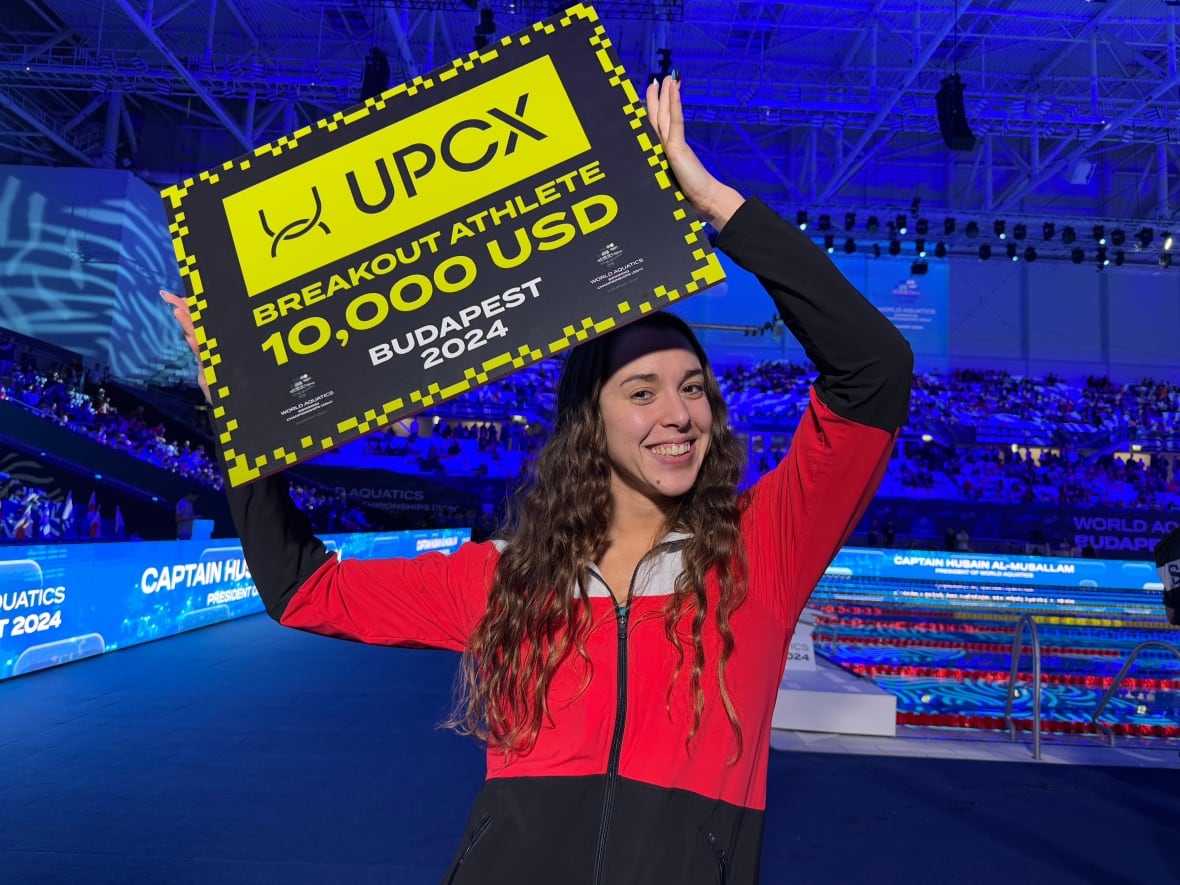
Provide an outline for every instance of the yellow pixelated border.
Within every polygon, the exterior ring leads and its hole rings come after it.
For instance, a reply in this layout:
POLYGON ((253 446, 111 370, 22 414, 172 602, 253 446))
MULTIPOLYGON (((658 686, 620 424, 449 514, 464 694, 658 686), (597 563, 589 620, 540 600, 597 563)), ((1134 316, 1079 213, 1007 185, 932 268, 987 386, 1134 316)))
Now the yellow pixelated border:
POLYGON ((254 157, 279 156, 294 149, 316 128, 332 132, 384 109, 389 102, 401 94, 412 96, 497 59, 501 53, 496 46, 459 58, 433 76, 421 76, 365 100, 363 104, 335 114, 253 150, 252 154, 229 161, 161 192, 173 215, 169 230, 182 279, 188 283, 188 301, 200 350, 201 367, 215 401, 213 416, 225 424, 220 436, 229 482, 234 487, 262 477, 264 467, 291 465, 300 459, 386 425, 408 413, 417 412, 488 382, 493 373, 519 369, 725 280, 724 272, 715 254, 706 248, 701 223, 690 215, 684 195, 675 188, 661 144, 653 140, 643 126, 646 108, 622 66, 614 64, 610 51, 612 45, 594 7, 582 3, 568 8, 559 19, 537 22, 531 30, 502 38, 498 46, 529 46, 535 34, 549 35, 579 20, 597 23, 589 41, 611 86, 623 91, 623 109, 661 189, 673 189, 679 205, 671 214, 683 225, 685 244, 696 247, 691 254, 699 263, 681 289, 656 286, 643 301, 620 301, 613 312, 601 317, 588 316, 562 329, 562 337, 539 346, 523 345, 485 360, 478 369, 466 368, 463 380, 444 388, 434 383, 408 394, 410 408, 402 396, 336 424, 337 435, 317 438, 304 435, 299 441, 299 453, 281 446, 269 454, 250 456, 232 448, 237 419, 227 419, 223 402, 232 395, 229 386, 218 382, 217 366, 222 362, 215 338, 207 338, 199 322, 207 304, 196 258, 184 243, 189 231, 181 202, 198 185, 217 185, 222 172, 249 170, 254 157))

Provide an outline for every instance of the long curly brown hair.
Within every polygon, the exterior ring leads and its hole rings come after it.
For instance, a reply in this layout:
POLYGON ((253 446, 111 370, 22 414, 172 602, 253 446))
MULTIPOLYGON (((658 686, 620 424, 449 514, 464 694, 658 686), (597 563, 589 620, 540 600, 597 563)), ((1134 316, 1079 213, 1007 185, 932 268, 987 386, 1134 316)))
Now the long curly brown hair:
MULTIPOLYGON (((610 373, 614 332, 574 347, 564 364, 558 386, 556 418, 552 435, 531 465, 514 498, 502 539, 507 542, 496 567, 485 614, 468 641, 460 670, 456 711, 447 725, 463 733, 472 734, 509 753, 527 753, 534 744, 548 713, 548 690, 554 674, 571 653, 590 663, 584 645, 591 624, 587 564, 597 561, 607 548, 607 533, 612 513, 611 474, 598 398, 610 373)), ((715 569, 722 590, 713 614, 723 643, 717 666, 722 701, 736 737, 738 757, 743 747, 740 723, 725 684, 725 669, 735 647, 729 620, 746 596, 745 558, 739 531, 741 504, 736 491, 744 464, 743 448, 728 426, 727 408, 702 346, 687 324, 672 314, 652 313, 631 325, 678 332, 689 343, 704 369, 704 390, 713 415, 710 445, 693 488, 672 503, 666 518, 666 530, 691 533, 683 552, 684 568, 664 608, 666 637, 676 648, 679 660, 665 704, 670 712, 672 689, 683 669, 685 654, 675 626, 690 610, 693 642, 690 685, 695 709, 685 742, 691 741, 700 723, 705 702, 700 678, 706 664, 702 633, 710 607, 705 591, 706 575, 715 569)))

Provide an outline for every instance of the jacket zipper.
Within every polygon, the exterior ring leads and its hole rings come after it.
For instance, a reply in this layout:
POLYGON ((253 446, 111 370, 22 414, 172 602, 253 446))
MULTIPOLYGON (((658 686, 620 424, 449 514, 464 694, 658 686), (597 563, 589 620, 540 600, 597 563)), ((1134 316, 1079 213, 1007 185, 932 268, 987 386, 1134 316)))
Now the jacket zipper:
POLYGON ((479 822, 475 828, 467 845, 456 862, 446 882, 452 883, 459 872, 459 870, 471 852, 481 839, 491 823, 491 816, 486 814, 481 817, 479 822))
MULTIPOLYGON (((615 607, 618 631, 616 708, 614 729, 609 757, 604 799, 597 843, 593 881, 594 885, 600 885, 603 870, 608 833, 617 783, 622 741, 626 717, 628 675, 627 670, 627 645, 629 608, 635 577, 633 573, 632 584, 628 591, 627 602, 620 606, 616 603, 615 607)), ((640 570, 637 565, 635 575, 640 570)))
POLYGON ((719 885, 726 885, 727 871, 727 859, 725 850, 719 846, 717 836, 712 832, 707 833, 707 840, 714 852, 719 876, 718 881, 719 885))
MULTIPOLYGON (((617 784, 619 763, 626 718, 628 675, 628 624, 630 603, 634 595, 635 583, 642 567, 650 558, 671 545, 664 540, 647 552, 637 564, 632 576, 624 605, 615 604, 618 634, 617 659, 617 681, 615 722, 608 762, 604 798, 596 849, 593 885, 601 885, 610 823, 617 784)), ((599 579, 610 590, 599 574, 599 579)))

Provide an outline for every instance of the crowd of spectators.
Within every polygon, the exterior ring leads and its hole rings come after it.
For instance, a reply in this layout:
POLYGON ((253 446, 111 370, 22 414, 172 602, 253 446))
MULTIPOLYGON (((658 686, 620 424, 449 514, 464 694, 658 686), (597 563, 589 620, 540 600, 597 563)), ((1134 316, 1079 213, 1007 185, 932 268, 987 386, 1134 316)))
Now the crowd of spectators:
POLYGON ((1118 385, 1108 378, 1091 376, 1080 382, 1070 382, 1051 373, 1042 378, 1019 376, 1000 370, 957 370, 950 373, 915 373, 909 425, 912 429, 939 422, 949 426, 994 426, 1000 417, 1013 418, 1034 425, 1065 427, 1075 432, 1106 432, 1132 440, 1140 432, 1163 434, 1174 433, 1180 420, 1180 384, 1150 378, 1118 385))
MULTIPOLYGON (((58 363, 46 368, 39 367, 32 354, 15 346, 11 336, 0 334, 0 401, 12 401, 54 423, 192 481, 197 486, 219 490, 225 486, 221 471, 204 444, 169 438, 163 422, 150 422, 142 405, 122 414, 112 403, 104 385, 111 379, 101 365, 87 373, 80 363, 58 363), (87 393, 84 386, 89 378, 94 393, 87 393)), ((58 500, 13 481, 0 484, 0 540, 30 540, 101 536, 101 518, 83 514, 67 512, 66 499, 58 500)), ((346 497, 306 484, 292 484, 292 495, 298 506, 309 513, 317 532, 367 531, 372 526, 364 511, 346 497)), ((109 517, 118 533, 125 531, 120 514, 109 517)))
MULTIPOLYGON (((58 500, 42 490, 26 486, 6 473, 0 472, 0 541, 26 542, 71 540, 80 538, 99 539, 104 533, 101 509, 93 496, 84 509, 75 505, 71 490, 63 500, 58 500)), ((126 538, 127 530, 120 510, 116 507, 106 526, 106 535, 126 538)))
POLYGON ((1180 483, 1163 458, 1117 458, 1110 453, 1087 456, 1067 447, 1033 453, 1023 449, 1015 451, 986 447, 952 449, 942 463, 942 470, 956 483, 963 498, 1023 504, 1068 505, 1093 505, 1147 509, 1169 509, 1180 507, 1180 483))
MULTIPOLYGON (((1154 509, 1180 507, 1180 487, 1169 457, 1116 457, 1110 451, 1139 433, 1171 434, 1180 422, 1180 384, 1150 379, 1125 385, 1094 377, 1072 383, 1053 375, 1033 379, 991 369, 915 374, 911 414, 901 455, 891 460, 883 487, 885 494, 1031 505, 1097 505, 1154 509), (944 436, 919 444, 919 434, 949 427, 994 427, 1003 418, 1074 434, 1073 442, 1034 446, 992 443, 958 444, 944 436), (1099 431, 1115 442, 1098 451, 1085 448, 1099 431)), ((466 394, 462 399, 341 447, 354 464, 422 476, 515 477, 546 437, 560 363, 546 360, 466 394)), ((10 339, 0 334, 0 398, 15 401, 56 423, 182 476, 201 488, 220 489, 224 480, 208 446, 170 437, 163 423, 148 418, 143 406, 120 412, 108 397, 100 367, 85 373, 80 364, 61 363, 44 370, 21 354, 10 339)), ((787 362, 761 362, 718 367, 718 379, 730 405, 731 424, 759 439, 749 452, 752 477, 771 469, 784 454, 795 422, 805 406, 815 371, 809 366, 787 362)), ((295 485, 294 494, 320 531, 362 531, 371 526, 371 516, 344 495, 307 485, 295 485)))
MULTIPOLYGON (((915 373, 908 428, 919 432, 930 427, 982 427, 996 425, 999 418, 1007 418, 1032 425, 1065 427, 1077 433, 1105 431, 1130 437, 1139 432, 1173 434, 1180 425, 1180 384, 1151 378, 1119 385, 1104 377, 1091 377, 1073 383, 1051 373, 1043 377, 1018 376, 1006 371, 961 369, 949 373, 927 372, 915 373)), ((798 415, 815 374, 811 367, 783 360, 719 367, 718 378, 729 402, 731 418, 738 424, 765 420, 768 402, 774 416, 798 415)))
POLYGON ((402 473, 485 477, 489 476, 504 477, 518 474, 525 459, 537 451, 545 438, 545 425, 536 421, 530 423, 507 415, 501 420, 475 420, 437 417, 412 419, 344 446, 338 460, 360 465, 371 460, 371 466, 402 473), (425 424, 429 433, 421 432, 425 424))
POLYGON ((61 364, 47 370, 13 367, 7 374, 0 374, 0 400, 11 400, 72 431, 89 437, 109 447, 118 449, 203 485, 216 485, 220 480, 220 472, 203 445, 169 439, 162 423, 148 423, 142 405, 127 414, 120 413, 112 404, 104 386, 97 386, 94 395, 86 393, 82 385, 81 368, 61 364))

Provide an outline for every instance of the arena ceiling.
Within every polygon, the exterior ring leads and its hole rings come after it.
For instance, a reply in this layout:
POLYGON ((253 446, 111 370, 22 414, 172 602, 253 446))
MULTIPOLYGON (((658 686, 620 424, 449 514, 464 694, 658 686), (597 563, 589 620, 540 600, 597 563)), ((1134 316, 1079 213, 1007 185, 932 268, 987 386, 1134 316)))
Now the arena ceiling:
MULTIPOLYGON (((662 47, 685 78, 691 139, 707 163, 741 189, 762 194, 786 212, 807 209, 843 220, 845 211, 974 216, 990 226, 991 217, 1092 220, 1164 225, 1180 210, 1180 82, 1176 46, 1177 0, 802 0, 786 3, 709 0, 602 0, 596 5, 633 79, 641 80, 658 67, 662 47), (950 150, 941 136, 935 97, 943 80, 955 72, 962 77, 967 124, 977 140, 971 150, 950 150)), ((488 6, 500 37, 552 12, 554 3, 465 0, 5 0, 0 25, 0 163, 128 168, 159 186, 221 162, 359 100, 364 59, 374 45, 389 55, 394 83, 471 52, 481 4, 488 6)))

